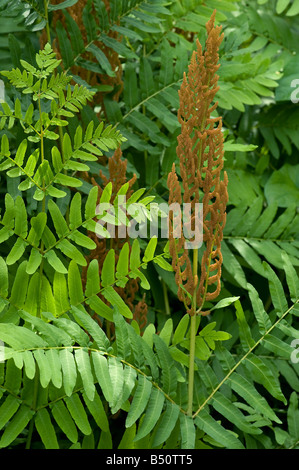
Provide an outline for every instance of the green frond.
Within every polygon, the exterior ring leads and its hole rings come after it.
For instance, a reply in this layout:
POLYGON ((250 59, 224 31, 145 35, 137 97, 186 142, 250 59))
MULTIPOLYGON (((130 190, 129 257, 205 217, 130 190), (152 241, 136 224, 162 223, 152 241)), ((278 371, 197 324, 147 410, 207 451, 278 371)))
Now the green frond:
POLYGON ((2 197, 0 213, 0 447, 106 449, 298 448, 298 334, 299 298, 298 185, 296 157, 299 148, 297 100, 298 50, 296 15, 299 11, 298 0, 257 0, 250 3, 226 1, 197 2, 154 0, 109 0, 90 0, 82 7, 80 22, 72 16, 77 0, 62 0, 56 5, 40 0, 0 0, 0 50, 4 91, 0 98, 0 164, 2 197), (214 10, 225 34, 220 49, 218 112, 213 111, 213 119, 222 116, 229 199, 227 219, 221 244, 223 285, 218 304, 208 303, 203 317, 197 312, 192 322, 177 303, 174 275, 167 244, 155 236, 140 240, 130 236, 119 246, 110 233, 116 227, 128 227, 132 218, 140 224, 151 220, 150 204, 165 202, 166 177, 176 160, 179 98, 178 92, 197 38, 204 47, 205 25, 214 10), (115 190, 113 178, 103 163, 121 144, 127 167, 126 182, 115 190), (194 395, 191 410, 188 401, 191 326, 195 326, 194 395), (132 310, 122 293, 137 278, 139 287, 132 310), (48 42, 38 53, 34 33, 43 30, 48 42), (126 216, 117 206, 123 196, 127 197, 126 216), (105 247, 105 259, 98 259, 101 246, 105 247), (103 185, 102 173, 112 182, 103 185), (136 173, 134 187, 128 179, 136 173), (58 47, 59 60, 51 45, 58 47), (92 177, 101 188, 91 185, 92 177), (145 302, 148 311, 140 313, 145 302))
POLYGON ((228 213, 226 226, 224 232, 224 240, 222 245, 223 251, 224 267, 227 271, 241 286, 246 288, 247 283, 244 268, 250 268, 264 278, 268 277, 267 271, 264 269, 263 262, 264 258, 270 264, 276 268, 283 269, 283 255, 284 251, 288 252, 289 259, 293 266, 299 266, 299 253, 296 246, 296 229, 297 221, 296 208, 295 204, 285 209, 279 217, 276 217, 277 208, 276 204, 270 204, 262 211, 262 197, 260 196, 249 206, 249 202, 240 203, 228 213), (238 222, 240 217, 245 221, 241 224, 238 222))
POLYGON ((204 410, 196 417, 195 422, 196 426, 201 430, 203 430, 207 435, 215 440, 218 445, 222 446, 228 449, 243 449, 244 447, 240 441, 236 437, 232 432, 226 429, 218 422, 205 410, 204 410))

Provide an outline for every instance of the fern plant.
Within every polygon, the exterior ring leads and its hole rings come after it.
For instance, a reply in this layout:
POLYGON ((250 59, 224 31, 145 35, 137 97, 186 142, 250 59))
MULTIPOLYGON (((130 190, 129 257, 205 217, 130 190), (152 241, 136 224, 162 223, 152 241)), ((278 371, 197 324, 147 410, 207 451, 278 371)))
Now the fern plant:
POLYGON ((246 105, 259 105, 264 97, 273 96, 272 88, 277 86, 279 62, 274 60, 274 50, 272 64, 265 58, 264 51, 267 41, 256 41, 255 47, 246 47, 247 33, 242 34, 240 41, 234 39, 236 29, 242 24, 244 12, 240 7, 232 2, 214 2, 212 7, 198 2, 178 2, 168 5, 164 1, 132 2, 115 1, 105 2, 101 1, 81 3, 73 2, 67 10, 60 11, 64 3, 55 5, 52 20, 48 19, 49 29, 46 41, 57 38, 64 68, 67 73, 72 73, 79 84, 89 82, 97 93, 93 101, 97 104, 96 113, 113 125, 119 123, 118 128, 127 139, 125 156, 138 171, 145 166, 141 176, 146 184, 155 188, 159 183, 166 187, 165 180, 172 164, 172 153, 175 147, 179 124, 175 115, 179 107, 177 90, 181 87, 183 73, 194 48, 193 41, 195 34, 199 35, 200 41, 204 39, 205 23, 217 7, 216 21, 221 21, 225 28, 233 29, 222 45, 221 56, 220 89, 218 95, 219 105, 226 110, 236 109, 244 111, 246 105), (159 169, 160 154, 163 158, 159 169), (74 18, 80 19, 79 26, 74 18))
POLYGON ((298 221, 295 171, 297 142, 295 105, 289 105, 289 82, 296 69, 296 61, 298 20, 291 15, 297 2, 211 2, 137 2, 89 0, 85 6, 75 0, 46 2, 1 0, 1 16, 16 17, 20 30, 32 31, 46 29, 38 38, 46 47, 35 60, 36 40, 23 42, 23 34, 6 37, 1 28, 1 63, 14 70, 5 73, 6 99, 0 116, 1 158, 1 193, 10 193, 0 199, 0 340, 6 344, 0 351, 6 362, 0 363, 0 447, 91 448, 109 449, 298 448, 298 366, 294 339, 298 338, 298 221), (127 243, 121 248, 108 249, 105 261, 91 258, 96 235, 107 236, 102 223, 119 224, 117 217, 97 209, 98 202, 114 205, 114 197, 128 195, 128 205, 138 202, 148 216, 153 193, 160 202, 169 196, 166 180, 174 161, 180 124, 175 116, 180 106, 178 92, 197 38, 204 47, 206 22, 216 7, 225 35, 220 48, 218 111, 222 117, 229 199, 221 249, 223 258, 221 290, 218 303, 205 302, 211 315, 200 317, 186 314, 177 299, 177 286, 169 258, 169 247, 155 238, 127 243), (115 189, 104 166, 106 152, 113 151, 121 144, 130 174, 136 172, 139 189, 131 200, 128 183, 115 189), (147 328, 140 328, 119 291, 137 277, 148 294, 147 328), (118 130, 99 124, 98 117, 113 125, 119 122, 118 130), (54 56, 50 44, 58 49, 62 62, 54 56), (191 362, 190 343, 195 344, 191 362))
MULTIPOLYGON (((146 289, 150 287, 142 270, 152 261, 165 267, 164 253, 155 255, 157 240, 153 238, 145 251, 141 261, 139 241, 135 240, 130 253, 128 243, 124 244, 116 264, 114 249, 109 251, 103 265, 100 279, 98 262, 95 258, 88 266, 86 285, 83 293, 80 268, 86 265, 84 250, 92 250, 96 245, 86 234, 87 230, 103 235, 103 226, 97 226, 98 220, 109 216, 107 210, 98 211, 98 203, 109 205, 112 193, 112 184, 108 183, 99 197, 97 185, 90 191, 83 207, 81 194, 77 191, 72 198, 65 219, 61 214, 59 206, 54 201, 65 197, 66 193, 56 186, 79 188, 83 182, 76 176, 76 172, 89 170, 88 162, 95 160, 102 150, 114 149, 124 140, 118 131, 110 126, 103 129, 103 122, 95 129, 92 121, 84 132, 80 124, 76 130, 73 144, 67 130, 68 118, 72 117, 93 94, 85 88, 69 85, 71 78, 62 73, 54 73, 59 64, 49 44, 36 55, 36 67, 22 60, 23 71, 16 69, 2 73, 10 83, 32 97, 32 102, 25 113, 18 98, 15 102, 12 110, 6 102, 2 103, 1 128, 10 128, 18 121, 26 137, 22 140, 14 155, 11 151, 7 135, 3 134, 1 144, 1 170, 6 172, 8 178, 20 178, 19 191, 31 191, 34 199, 40 202, 40 212, 29 220, 24 199, 19 195, 15 199, 7 192, 5 199, 5 209, 0 221, 2 225, 0 239, 2 244, 12 239, 14 243, 5 260, 1 256, 1 335, 15 327, 23 329, 31 335, 29 323, 20 316, 21 311, 38 322, 45 325, 54 318, 63 320, 73 307, 90 320, 84 305, 98 314, 102 320, 113 321, 113 308, 126 318, 132 318, 132 313, 113 286, 124 286, 130 278, 140 278, 142 287, 146 289), (55 133, 57 127, 64 131, 55 133), (15 278, 10 278, 12 268, 15 278), (98 295, 104 296, 106 304, 98 295)), ((128 200, 127 209, 138 202, 145 212, 152 198, 142 198, 142 190, 128 200)), ((33 380, 36 399, 46 382, 42 381, 40 390, 39 379, 43 374, 40 368, 41 375, 29 374, 28 378, 33 380)), ((130 185, 124 184, 116 196, 125 195, 130 185)), ((28 416, 23 407, 20 414, 25 428, 28 416)), ((31 444, 33 420, 28 431, 27 447, 31 444)), ((116 216, 112 221, 115 225, 120 224, 116 216)), ((35 423, 39 428, 39 417, 35 423)))
MULTIPOLYGON (((92 231, 103 237, 104 230, 97 221, 108 216, 107 210, 99 211, 96 204, 109 204, 112 192, 112 183, 107 184, 99 199, 97 187, 92 188, 82 208, 82 195, 78 192, 72 197, 66 217, 62 216, 59 206, 54 201, 65 197, 66 193, 56 186, 81 187, 82 181, 76 176, 76 172, 89 170, 88 162, 95 160, 102 150, 115 149, 124 138, 111 126, 104 128, 102 122, 95 130, 92 121, 84 133, 80 124, 76 130, 73 144, 66 128, 68 121, 62 118, 71 117, 92 94, 83 87, 70 87, 70 78, 60 73, 47 80, 58 64, 49 45, 36 56, 37 68, 22 60, 24 71, 17 69, 3 73, 13 85, 22 89, 23 93, 32 95, 32 102, 26 112, 22 111, 20 100, 16 99, 13 110, 7 103, 2 103, 1 120, 2 129, 7 123, 9 128, 18 120, 27 136, 22 140, 15 154, 11 154, 7 135, 3 135, 1 143, 1 170, 6 171, 7 177, 23 179, 18 186, 19 191, 31 191, 34 199, 40 202, 40 212, 28 220, 25 202, 21 196, 14 198, 7 192, 5 199, 5 209, 0 221, 2 227, 0 233, 1 243, 14 242, 5 259, 0 258, 6 273, 11 265, 15 270, 15 280, 9 289, 4 282, 2 290, 2 322, 9 318, 17 322, 16 309, 26 305, 30 312, 39 317, 49 310, 58 317, 69 309, 68 292, 71 297, 71 304, 85 302, 107 318, 111 319, 111 310, 97 295, 100 291, 108 302, 117 303, 121 311, 128 317, 132 315, 128 308, 113 288, 114 283, 124 286, 129 277, 140 277, 144 286, 148 289, 148 284, 140 269, 147 264, 140 261, 140 249, 137 239, 129 258, 128 244, 124 245, 116 268, 112 249, 102 271, 101 286, 95 260, 89 265, 85 295, 82 291, 79 267, 87 265, 83 250, 93 250, 96 244, 87 236, 86 231, 92 231), (49 112, 44 111, 47 100, 51 104, 49 112), (57 127, 64 130, 63 134, 54 131, 57 127), (60 139, 60 148, 53 143, 60 139)), ((142 190, 138 196, 128 200, 127 208, 137 201, 146 213, 150 199, 142 199, 142 190)), ((146 257, 147 262, 153 259, 158 263, 163 254, 156 257, 151 247, 152 258, 146 257)), ((126 195, 128 183, 119 188, 118 194, 126 195)), ((119 224, 116 216, 114 223, 119 224)))
POLYGON ((186 414, 188 363, 188 357, 185 353, 190 333, 190 317, 186 313, 174 331, 172 319, 168 320, 159 335, 150 324, 141 338, 136 324, 128 324, 115 306, 113 316, 115 327, 115 342, 111 343, 99 325, 79 306, 72 306, 67 314, 56 318, 50 313, 45 313, 46 322, 20 308, 19 315, 24 324, 1 323, 0 338, 8 345, 4 351, 6 361, 1 366, 1 391, 2 397, 0 426, 5 428, 0 441, 0 447, 12 446, 17 435, 29 448, 34 428, 46 448, 59 448, 59 443, 72 448, 112 448, 113 420, 109 425, 109 415, 122 410, 124 433, 117 448, 178 448, 185 449, 214 447, 237 448, 252 447, 259 443, 271 448, 271 440, 263 434, 266 428, 273 430, 273 437, 281 447, 287 448, 297 446, 296 422, 298 414, 298 402, 294 391, 289 404, 286 429, 279 410, 275 410, 256 385, 262 385, 270 396, 286 403, 278 378, 278 370, 287 375, 296 373, 286 362, 291 352, 291 346, 284 340, 295 334, 288 318, 299 313, 299 279, 285 253, 283 262, 292 301, 288 303, 279 280, 269 265, 265 264, 274 311, 271 317, 267 315, 254 287, 249 286, 252 309, 257 326, 252 335, 241 304, 238 300, 235 305, 240 336, 240 348, 237 356, 221 345, 225 334, 215 331, 215 323, 211 323, 201 330, 199 338, 201 343, 206 343, 214 350, 209 363, 202 358, 200 343, 196 347, 196 384, 194 402, 196 410, 190 417, 186 414), (222 417, 220 421, 212 417, 211 408, 222 417), (277 362, 276 353, 282 358, 277 362), (267 360, 264 351, 268 351, 267 360), (229 429, 225 424, 229 420, 229 429))

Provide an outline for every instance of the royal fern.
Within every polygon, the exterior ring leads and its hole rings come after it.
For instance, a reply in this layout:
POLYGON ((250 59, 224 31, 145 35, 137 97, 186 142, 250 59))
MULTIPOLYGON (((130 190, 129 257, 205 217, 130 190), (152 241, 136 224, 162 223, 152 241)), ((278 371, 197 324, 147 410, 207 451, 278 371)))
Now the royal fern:
POLYGON ((282 419, 256 385, 261 384, 270 395, 286 404, 277 371, 283 375, 296 368, 286 364, 292 350, 288 342, 294 332, 288 320, 299 312, 299 279, 286 254, 283 261, 292 300, 288 302, 283 293, 280 282, 269 266, 265 264, 275 316, 268 317, 253 285, 249 287, 252 311, 258 326, 253 338, 240 302, 235 303, 240 339, 240 349, 237 357, 220 344, 226 337, 211 324, 201 331, 201 337, 214 351, 208 362, 202 360, 202 346, 199 342, 196 360, 196 391, 194 399, 196 410, 190 418, 185 414, 187 366, 182 359, 190 332, 188 314, 175 330, 170 320, 158 335, 150 326, 141 338, 135 324, 128 325, 116 306, 112 313, 116 328, 116 338, 113 344, 94 320, 79 306, 72 306, 68 313, 56 318, 51 313, 45 313, 46 322, 19 309, 20 324, 0 323, 0 339, 8 345, 4 348, 5 364, 1 364, 2 376, 0 387, 3 397, 1 407, 1 425, 4 430, 0 443, 2 447, 9 446, 19 434, 25 436, 24 431, 30 420, 34 420, 36 429, 45 448, 57 448, 61 431, 67 436, 69 448, 74 444, 83 445, 84 435, 93 435, 94 447, 102 446, 102 433, 110 433, 113 421, 109 424, 109 415, 121 409, 127 413, 123 429, 134 429, 128 448, 160 448, 168 442, 179 419, 180 425, 179 445, 183 448, 200 448, 206 445, 230 448, 242 448, 252 441, 267 443, 263 438, 263 428, 269 427, 284 436, 283 447, 297 444, 290 412, 297 409, 295 397, 290 401, 289 430, 282 430, 282 419), (39 392, 39 400, 33 403, 30 391, 36 381, 44 392, 39 392), (211 415, 212 408, 223 417, 225 423, 228 419, 234 428, 227 428, 211 415), (108 402, 110 412, 104 411, 108 402), (277 353, 281 359, 276 363, 277 353))
POLYGON ((87 448, 113 449, 298 448, 298 272, 298 183, 296 178, 297 112, 292 81, 298 74, 296 55, 298 48, 297 1, 209 2, 117 1, 35 0, 21 1, 1 0, 0 5, 0 53, 5 87, 0 118, 0 193, 0 341, 0 407, 0 447, 87 448), (106 223, 119 228, 118 211, 96 209, 100 201, 115 209, 118 196, 128 195, 128 209, 138 203, 145 218, 150 219, 149 205, 155 196, 159 203, 167 199, 166 178, 174 163, 180 124, 177 119, 180 87, 197 39, 205 46, 205 25, 216 7, 216 23, 221 22, 225 36, 220 48, 218 111, 211 117, 222 120, 229 199, 221 249, 223 257, 221 291, 217 305, 206 301, 209 314, 196 323, 194 355, 194 396, 188 414, 191 321, 177 300, 177 289, 167 247, 161 239, 124 240, 123 246, 105 237, 105 259, 94 248, 97 235, 107 237, 106 223), (121 291, 138 278, 140 287, 135 296, 146 306, 142 327, 121 291), (120 167, 119 178, 116 185, 109 170, 112 163, 120 167), (42 50, 36 55, 37 31, 42 50), (116 150, 107 170, 105 161, 116 150), (133 178, 126 183, 126 168, 133 178))

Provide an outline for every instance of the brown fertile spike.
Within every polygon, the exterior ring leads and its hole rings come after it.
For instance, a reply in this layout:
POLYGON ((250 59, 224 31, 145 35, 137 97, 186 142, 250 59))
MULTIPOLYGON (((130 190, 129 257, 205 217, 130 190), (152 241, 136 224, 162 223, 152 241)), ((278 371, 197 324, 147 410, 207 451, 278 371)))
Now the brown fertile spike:
MULTIPOLYGON (((190 300, 186 291, 191 295, 193 295, 194 289, 194 283, 192 277, 191 263, 187 252, 184 248, 185 239, 183 234, 181 214, 174 214, 170 209, 169 220, 169 250, 172 257, 172 264, 175 274, 175 280, 178 286, 178 296, 179 300, 183 301, 187 309, 190 307, 190 300), (179 233, 175 232, 176 238, 174 236, 174 227, 179 227, 179 233)), ((169 189, 169 206, 176 203, 180 206, 182 202, 180 185, 175 170, 175 166, 173 163, 172 171, 168 176, 167 182, 169 189)))
POLYGON ((217 71, 220 65, 218 51, 222 40, 221 27, 214 26, 216 10, 206 24, 207 38, 204 53, 198 39, 188 69, 188 75, 184 74, 183 81, 179 92, 180 106, 178 113, 178 119, 181 125, 181 133, 178 137, 177 155, 179 159, 183 193, 182 199, 181 188, 174 166, 168 177, 169 203, 191 203, 192 219, 195 218, 195 203, 202 202, 203 206, 203 241, 205 249, 201 262, 201 273, 197 276, 197 266, 192 270, 189 252, 185 247, 185 239, 181 225, 181 237, 178 241, 174 239, 172 227, 175 220, 170 221, 170 241, 169 245, 176 282, 178 286, 178 296, 184 303, 190 315, 194 315, 194 294, 200 312, 205 301, 215 299, 220 292, 221 284, 220 280, 222 263, 221 244, 226 218, 226 207, 228 199, 227 188, 228 180, 225 172, 223 182, 221 178, 224 151, 223 146, 222 121, 221 117, 212 117, 218 103, 212 103, 219 88, 217 71))
POLYGON ((133 319, 138 323, 140 330, 141 337, 143 335, 143 331, 146 326, 147 322, 148 306, 146 302, 145 295, 144 293, 142 300, 137 303, 134 310, 133 319))
MULTIPOLYGON (((112 200, 113 202, 115 196, 119 190, 127 181, 126 176, 127 164, 127 160, 121 160, 122 152, 119 147, 114 153, 112 157, 108 159, 109 179, 105 176, 100 169, 99 175, 103 181, 104 185, 108 185, 108 182, 112 182, 113 186, 112 200)), ((129 187, 131 188, 135 182, 138 176, 134 175, 129 182, 129 187)), ((130 189, 127 194, 127 198, 131 196, 132 190, 130 189)))
MULTIPOLYGON (((122 64, 118 53, 98 40, 92 41, 106 56, 111 66, 111 69, 115 74, 112 76, 88 70, 84 66, 76 65, 72 65, 71 69, 72 75, 77 75, 88 82, 92 86, 103 85, 107 85, 114 88, 113 100, 118 101, 123 89, 123 84, 122 77, 123 73, 122 64)), ((97 64, 97 60, 92 53, 87 51, 89 43, 83 21, 82 20, 83 11, 89 1, 86 0, 79 0, 72 6, 65 9, 75 21, 79 27, 82 38, 86 49, 82 54, 82 58, 97 64)), ((56 10, 52 12, 52 27, 55 28, 58 21, 61 21, 66 32, 68 32, 65 17, 62 10, 56 10)), ((94 103, 100 104, 105 113, 104 97, 108 92, 98 92, 94 97, 94 103)), ((107 35, 117 41, 122 41, 122 36, 116 31, 108 30, 107 35)), ((45 28, 40 37, 40 43, 42 48, 49 40, 45 28)), ((57 58, 61 58, 59 41, 56 38, 53 42, 53 48, 57 54, 57 58)), ((93 16, 96 22, 98 15, 92 2, 90 12, 93 16)), ((110 10, 110 0, 103 0, 108 13, 110 10)), ((51 3, 55 5, 61 3, 61 0, 52 0, 51 3)))
MULTIPOLYGON (((108 239, 100 239, 94 232, 90 231, 87 232, 88 236, 95 242, 96 248, 90 252, 89 256, 86 256, 87 266, 82 268, 82 277, 83 285, 85 285, 88 266, 92 259, 97 259, 99 263, 99 272, 101 273, 102 267, 106 256, 110 248, 114 248, 115 252, 115 262, 117 263, 120 250, 124 244, 129 239, 118 238, 118 229, 116 226, 115 238, 107 240, 108 239)), ((127 161, 126 159, 122 160, 122 152, 119 147, 108 160, 109 178, 108 178, 100 171, 99 175, 103 182, 103 186, 105 186, 110 182, 112 182, 112 192, 111 203, 114 202, 116 195, 119 190, 127 181, 126 177, 127 161)), ((139 288, 139 283, 138 279, 129 279, 125 287, 115 287, 116 291, 124 300, 131 310, 133 311, 135 295, 139 288)), ((135 173, 129 181, 129 188, 126 195, 127 199, 132 195, 133 191, 132 187, 137 179, 135 173)), ((98 204, 103 190, 96 180, 92 176, 91 183, 99 188, 98 204)), ((103 301, 107 303, 104 297, 98 294, 103 301)))

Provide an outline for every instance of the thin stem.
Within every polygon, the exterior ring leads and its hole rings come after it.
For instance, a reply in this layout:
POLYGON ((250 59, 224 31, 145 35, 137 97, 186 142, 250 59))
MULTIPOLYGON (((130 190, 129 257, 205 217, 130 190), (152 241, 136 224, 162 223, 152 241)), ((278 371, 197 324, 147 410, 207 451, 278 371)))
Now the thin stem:
MULTIPOLYGON (((63 144, 64 136, 63 129, 60 125, 58 128, 59 135, 60 147, 63 165, 64 167, 65 163, 66 163, 65 158, 63 144)), ((68 225, 69 225, 69 221, 70 205, 68 204, 66 211, 65 218, 68 225)), ((66 176, 67 174, 67 168, 66 170, 65 166, 63 171, 66 176)), ((61 115, 59 113, 58 115, 59 119, 61 119, 61 115)))
POLYGON ((194 373, 195 351, 196 329, 196 316, 195 314, 191 316, 190 335, 190 339, 189 362, 189 369, 188 392, 188 401, 187 414, 188 416, 192 416, 193 406, 194 384, 194 373))
MULTIPOLYGON (((41 313, 41 301, 42 283, 44 264, 44 242, 41 242, 41 246, 40 251, 42 256, 42 260, 40 266, 39 288, 38 311, 38 317, 41 313)), ((41 90, 39 90, 38 104, 39 108, 40 119, 41 125, 40 135, 41 141, 41 161, 43 164, 44 158, 44 143, 43 139, 44 131, 42 123, 41 99, 40 96, 41 90)), ((49 0, 44 0, 44 5, 46 25, 46 30, 48 43, 51 44, 51 37, 49 23, 48 6, 49 0)), ((42 187, 44 194, 42 202, 42 212, 46 212, 46 197, 45 192, 46 190, 44 177, 42 183, 42 187)), ((61 144, 63 136, 64 135, 60 134, 61 144)), ((29 441, 29 445, 30 447, 31 435, 29 441)), ((30 424, 33 423, 33 419, 30 424)))
MULTIPOLYGON (((37 370, 34 381, 34 384, 33 397, 31 409, 35 411, 36 409, 38 395, 39 383, 39 374, 37 370)), ((34 421, 35 417, 33 416, 30 422, 28 433, 26 441, 26 449, 30 449, 33 431, 34 429, 34 421)))
MULTIPOLYGON (((41 300, 42 286, 42 282, 44 262, 44 244, 45 243, 41 242, 41 247, 40 251, 42 256, 42 260, 40 266, 39 288, 38 305, 38 309, 37 316, 40 317, 41 315, 41 300)), ((38 103, 40 118, 41 127, 40 132, 41 141, 40 139, 41 161, 42 164, 44 161, 44 139, 43 141, 44 131, 42 121, 41 99, 40 98, 40 91, 39 89, 38 103)), ((42 202, 42 212, 46 211, 45 181, 43 177, 42 182, 42 189, 44 193, 44 194, 42 202)))
MULTIPOLYGON (((149 96, 148 96, 141 101, 133 107, 123 116, 123 120, 124 120, 129 116, 136 110, 146 103, 152 98, 158 95, 167 89, 172 87, 175 85, 180 85, 183 80, 184 79, 177 79, 179 80, 173 82, 154 92, 149 96)), ((117 121, 116 126, 119 124, 117 121)))
POLYGON ((168 315, 168 317, 171 313, 170 309, 168 296, 167 292, 167 288, 166 284, 162 279, 163 296, 164 297, 165 311, 166 315, 168 315))
POLYGON ((40 253, 41 251, 42 258, 39 271, 40 276, 39 277, 39 293, 38 298, 37 313, 37 317, 41 317, 41 302, 42 284, 43 273, 44 263, 44 242, 41 242, 41 248, 40 253))
MULTIPOLYGON (((147 166, 148 156, 148 152, 145 148, 144 153, 144 157, 145 169, 146 177, 147 175, 147 166)), ((144 103, 142 106, 142 113, 145 117, 146 115, 146 109, 144 103)), ((145 57, 146 51, 146 47, 144 43, 143 50, 143 57, 145 57)))
POLYGON ((48 12, 48 0, 44 0, 45 17, 46 21, 46 26, 47 38, 50 45, 51 43, 51 38, 49 25, 48 12))
POLYGON ((107 320, 106 323, 106 334, 110 342, 111 340, 111 322, 107 320))
POLYGON ((187 415, 192 417, 193 406, 194 384, 194 373, 195 353, 196 331, 196 302, 197 298, 198 270, 198 251, 197 249, 193 251, 193 269, 194 289, 192 305, 193 315, 191 316, 190 335, 189 363, 188 393, 188 400, 187 415))
POLYGON ((44 160, 44 144, 43 139, 44 131, 42 123, 42 117, 41 102, 40 95, 40 91, 39 89, 38 96, 38 104, 40 120, 41 127, 40 132, 41 144, 40 142, 41 148, 41 162, 45 161, 44 160))
POLYGON ((248 356, 264 339, 282 320, 294 307, 299 301, 298 299, 283 315, 279 317, 279 318, 261 337, 242 357, 230 370, 227 374, 221 381, 213 390, 211 393, 198 409, 192 416, 193 420, 205 406, 213 397, 214 395, 220 388, 229 378, 232 374, 239 366, 248 356))

